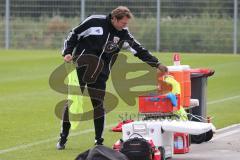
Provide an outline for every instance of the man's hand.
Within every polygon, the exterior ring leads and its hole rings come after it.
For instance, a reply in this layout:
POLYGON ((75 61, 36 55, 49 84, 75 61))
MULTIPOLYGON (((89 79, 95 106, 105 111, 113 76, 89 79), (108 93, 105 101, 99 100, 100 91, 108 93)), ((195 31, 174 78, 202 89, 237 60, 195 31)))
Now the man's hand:
POLYGON ((159 64, 157 70, 158 74, 161 76, 167 73, 168 72, 168 68, 165 66, 161 64, 159 64))
POLYGON ((68 54, 64 56, 64 61, 68 63, 72 61, 72 55, 68 54))

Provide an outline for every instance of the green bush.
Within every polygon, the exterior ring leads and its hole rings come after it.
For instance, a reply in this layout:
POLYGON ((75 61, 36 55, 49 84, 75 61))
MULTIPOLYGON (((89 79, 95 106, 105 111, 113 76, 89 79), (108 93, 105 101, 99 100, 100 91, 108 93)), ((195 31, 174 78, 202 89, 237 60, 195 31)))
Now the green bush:
MULTIPOLYGON (((68 32, 73 24, 78 24, 79 22, 80 21, 76 18, 68 19, 64 19, 58 16, 57 16, 50 18, 46 17, 42 17, 39 19, 24 18, 16 17, 11 19, 10 32, 10 44, 11 48, 37 49, 42 49, 59 48, 61 47, 65 37, 68 32)), ((0 22, 0 32, 4 33, 4 24, 0 22)), ((4 38, 4 34, 1 34, 0 38, 3 39, 1 42, 4 42, 4 38)), ((0 45, 1 49, 3 46, 1 43, 0 45)))
POLYGON ((232 52, 232 47, 233 43, 232 40, 233 28, 232 23, 232 19, 228 18, 215 18, 211 17, 206 14, 204 16, 196 18, 189 17, 172 19, 167 21, 163 21, 161 24, 161 49, 165 51, 173 51, 196 52, 219 52, 217 53, 225 52, 227 53, 232 52))
MULTIPOLYGON (((170 51, 193 52, 206 53, 210 52, 215 53, 231 53, 233 50, 233 22, 232 18, 228 17, 212 17, 208 14, 204 14, 199 17, 185 17, 175 18, 167 17, 161 19, 161 27, 160 25, 161 34, 160 45, 161 51, 170 51)), ((131 32, 135 33, 136 37, 146 48, 155 49, 156 39, 156 19, 152 18, 148 18, 147 20, 139 19, 135 19, 135 23, 139 24, 138 28, 130 26, 131 32)), ((238 46, 238 50, 240 50, 240 46, 238 46)), ((239 33, 238 31, 238 37, 240 38, 239 33)), ((239 28, 240 28, 240 23, 238 24, 239 28)), ((133 26, 136 24, 132 24, 133 26)))
POLYGON ((143 43, 144 47, 153 50, 155 50, 156 46, 156 19, 154 18, 149 18, 145 19, 141 18, 135 18, 134 20, 130 22, 129 29, 132 33, 136 40, 137 39, 142 45, 143 43))
MULTIPOLYGON (((199 17, 175 17, 177 18, 165 17, 161 18, 161 22, 160 45, 161 51, 195 52, 204 53, 210 52, 225 53, 231 53, 233 49, 233 21, 231 17, 213 17, 206 13, 199 17)), ((11 48, 40 49, 52 49, 61 48, 64 40, 71 28, 75 27, 76 25, 80 23, 79 17, 70 18, 66 18, 55 16, 51 18, 47 17, 42 17, 37 19, 25 18, 21 18, 19 17, 11 19, 11 27, 10 44, 11 48)), ((146 49, 156 50, 156 19, 150 17, 148 18, 135 18, 129 25, 130 30, 138 41, 142 43, 146 49)), ((3 21, 0 22, 1 42, 4 42, 4 23, 3 21)), ((0 43, 0 48, 4 47, 4 43, 0 43)), ((238 36, 240 40, 240 32, 238 32, 238 36)), ((237 49, 240 50, 240 44, 237 49)), ((239 31, 240 31, 240 22, 239 24, 239 31)))

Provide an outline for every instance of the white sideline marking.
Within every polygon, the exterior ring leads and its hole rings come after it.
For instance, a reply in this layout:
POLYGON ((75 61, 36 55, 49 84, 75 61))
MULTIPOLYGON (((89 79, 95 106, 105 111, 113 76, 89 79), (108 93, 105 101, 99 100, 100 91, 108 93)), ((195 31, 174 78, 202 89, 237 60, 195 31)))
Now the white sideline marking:
POLYGON ((27 148, 37 145, 43 144, 46 143, 57 140, 59 138, 50 138, 52 139, 48 139, 39 141, 32 143, 21 145, 6 149, 0 150, 0 154, 4 154, 5 153, 14 151, 27 148))
MULTIPOLYGON (((34 146, 50 142, 55 141, 59 139, 59 137, 54 137, 56 138, 52 138, 44 140, 39 141, 32 143, 21 145, 13 147, 6 149, 0 150, 0 154, 2 154, 18 150, 23 149, 24 149, 34 146)), ((85 134, 92 132, 94 132, 94 130, 92 129, 88 129, 80 132, 76 132, 69 135, 69 137, 72 137, 80 135, 85 134)), ((112 127, 113 127, 112 123, 111 125, 106 126, 106 129, 112 127)))
MULTIPOLYGON (((2 154, 14 151, 23 149, 38 145, 50 142, 55 141, 59 138, 56 137, 54 138, 52 138, 31 143, 17 146, 6 149, 0 150, 0 154, 2 154)), ((240 98, 240 95, 236 95, 238 96, 230 97, 226 98, 213 101, 207 103, 208 105, 213 104, 214 104, 227 101, 232 100, 238 98, 240 98)), ((89 133, 95 131, 92 129, 88 129, 81 132, 77 132, 72 134, 71 133, 69 137, 77 136, 83 134, 89 133)), ((235 130, 237 131, 232 131, 222 134, 222 136, 220 135, 215 138, 211 139, 214 140, 227 136, 235 133, 240 132, 240 130, 235 130)), ((111 124, 106 127, 107 128, 109 128, 115 125, 116 124, 111 124)), ((223 127, 222 131, 224 129, 223 127)))
POLYGON ((217 100, 206 103, 209 105, 218 103, 227 101, 235 99, 240 98, 240 95, 236 95, 238 96, 229 97, 217 100))

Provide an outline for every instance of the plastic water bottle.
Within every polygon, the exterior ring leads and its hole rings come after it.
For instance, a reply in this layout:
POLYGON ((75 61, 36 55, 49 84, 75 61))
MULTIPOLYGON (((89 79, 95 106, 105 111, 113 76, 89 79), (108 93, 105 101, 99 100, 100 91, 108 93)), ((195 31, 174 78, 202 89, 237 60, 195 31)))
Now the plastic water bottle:
POLYGON ((183 138, 180 136, 178 136, 177 139, 177 145, 178 143, 177 148, 179 149, 183 149, 184 145, 183 147, 183 138))
POLYGON ((180 54, 178 53, 174 53, 173 60, 174 66, 180 66, 181 65, 180 62, 180 54))
POLYGON ((177 139, 174 139, 174 148, 178 149, 178 144, 177 139))

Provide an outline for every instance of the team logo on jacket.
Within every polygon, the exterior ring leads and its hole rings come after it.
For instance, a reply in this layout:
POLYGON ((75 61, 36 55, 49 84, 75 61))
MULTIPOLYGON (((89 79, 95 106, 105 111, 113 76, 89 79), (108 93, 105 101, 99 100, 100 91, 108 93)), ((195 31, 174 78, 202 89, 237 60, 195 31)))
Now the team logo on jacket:
POLYGON ((105 48, 105 52, 107 53, 111 53, 117 51, 119 48, 119 44, 118 43, 120 39, 119 37, 114 36, 113 39, 113 41, 108 41, 105 48))
POLYGON ((114 35, 113 42, 116 44, 119 42, 120 38, 115 36, 114 35))

